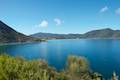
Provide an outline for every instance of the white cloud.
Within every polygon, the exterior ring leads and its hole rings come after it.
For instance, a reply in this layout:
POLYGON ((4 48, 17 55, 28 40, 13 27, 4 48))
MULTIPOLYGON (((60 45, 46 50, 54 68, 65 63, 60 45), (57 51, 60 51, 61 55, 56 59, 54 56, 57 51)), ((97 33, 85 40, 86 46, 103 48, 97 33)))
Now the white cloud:
POLYGON ((119 7, 116 11, 116 13, 120 15, 120 9, 119 7))
POLYGON ((55 18, 54 21, 56 24, 56 25, 60 25, 64 22, 60 19, 58 18, 55 18))
POLYGON ((48 27, 48 21, 44 20, 37 26, 42 27, 48 27))
POLYGON ((100 13, 106 12, 108 9, 108 7, 107 6, 103 7, 100 11, 100 13))

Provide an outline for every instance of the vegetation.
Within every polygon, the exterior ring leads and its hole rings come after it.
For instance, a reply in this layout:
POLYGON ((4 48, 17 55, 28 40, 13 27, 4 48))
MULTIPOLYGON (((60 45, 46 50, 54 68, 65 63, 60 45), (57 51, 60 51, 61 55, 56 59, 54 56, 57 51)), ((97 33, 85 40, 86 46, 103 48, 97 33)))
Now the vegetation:
MULTIPOLYGON (((94 73, 90 72, 89 64, 87 60, 84 58, 73 56, 69 56, 68 59, 67 65, 64 71, 58 72, 53 68, 48 66, 46 62, 42 61, 43 60, 28 61, 22 58, 17 57, 15 58, 11 57, 7 55, 0 55, 0 80, 103 80, 103 79, 102 75, 98 73, 94 73)), ((112 78, 110 79, 113 80, 118 80, 118 77, 114 71, 112 78)))
POLYGON ((27 42, 32 40, 33 38, 30 37, 16 31, 1 21, 0 22, 0 41, 1 45, 3 43, 9 43, 22 42, 27 42))
POLYGON ((33 39, 33 42, 47 42, 47 39, 44 39, 37 38, 33 39))
POLYGON ((38 42, 47 41, 45 39, 41 39, 35 38, 28 36, 27 36, 23 34, 18 32, 7 25, 1 21, 0 22, 0 44, 14 43, 18 43, 31 42, 38 42))

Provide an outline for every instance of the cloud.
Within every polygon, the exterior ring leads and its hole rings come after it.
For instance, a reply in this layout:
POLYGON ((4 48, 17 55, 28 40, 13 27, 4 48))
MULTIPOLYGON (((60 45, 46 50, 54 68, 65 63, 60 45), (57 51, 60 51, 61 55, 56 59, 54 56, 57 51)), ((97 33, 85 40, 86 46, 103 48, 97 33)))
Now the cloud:
POLYGON ((62 24, 63 22, 61 19, 57 18, 55 18, 54 21, 56 24, 57 26, 58 24, 58 26, 62 24))
POLYGON ((104 12, 108 11, 108 7, 106 6, 104 7, 100 10, 100 13, 104 13, 104 12))
POLYGON ((42 27, 48 27, 48 23, 49 24, 47 20, 44 20, 37 26, 42 27))
POLYGON ((116 14, 120 15, 120 9, 119 7, 116 11, 116 14))

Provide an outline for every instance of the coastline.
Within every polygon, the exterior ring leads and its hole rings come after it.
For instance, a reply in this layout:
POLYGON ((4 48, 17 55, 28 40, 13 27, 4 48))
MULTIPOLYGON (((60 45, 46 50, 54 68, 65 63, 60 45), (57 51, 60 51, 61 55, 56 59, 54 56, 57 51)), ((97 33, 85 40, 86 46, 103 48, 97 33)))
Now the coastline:
POLYGON ((26 42, 18 42, 6 43, 0 43, 0 46, 7 45, 11 45, 24 44, 37 43, 45 42, 53 40, 120 40, 120 38, 77 38, 75 39, 49 39, 45 41, 34 41, 28 42, 30 41, 26 42))
POLYGON ((37 42, 34 41, 32 42, 19 42, 7 43, 0 43, 0 46, 9 45, 15 45, 24 44, 37 43, 46 42, 48 41, 43 41, 39 42, 35 41, 37 42))
POLYGON ((50 40, 120 40, 120 38, 76 38, 74 39, 47 39, 50 40))

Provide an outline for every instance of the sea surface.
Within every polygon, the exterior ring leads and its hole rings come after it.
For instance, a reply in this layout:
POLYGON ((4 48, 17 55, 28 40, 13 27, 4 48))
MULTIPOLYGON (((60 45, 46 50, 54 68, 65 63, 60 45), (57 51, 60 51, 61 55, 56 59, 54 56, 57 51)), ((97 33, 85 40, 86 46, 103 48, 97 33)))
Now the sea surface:
POLYGON ((70 55, 74 55, 81 56, 85 57, 89 61, 91 69, 96 72, 102 73, 104 77, 109 77, 111 76, 113 71, 115 71, 119 76, 120 74, 120 40, 116 40, 98 39, 67 39, 65 40, 49 40, 48 42, 34 43, 18 44, 10 45, 6 45, 0 46, 0 53, 6 53, 12 56, 19 56, 23 57, 28 60, 45 59, 43 60, 47 61, 50 66, 54 67, 59 71, 64 69, 66 65, 67 57, 70 55))

